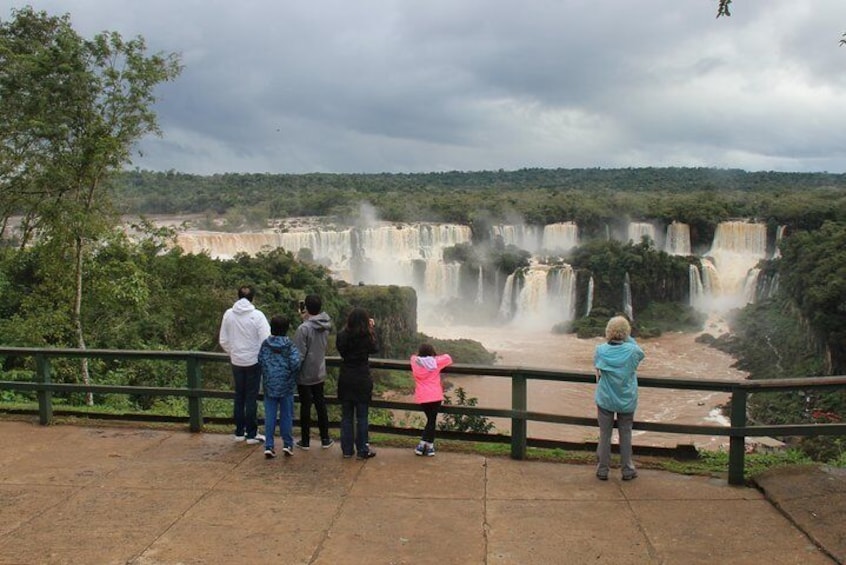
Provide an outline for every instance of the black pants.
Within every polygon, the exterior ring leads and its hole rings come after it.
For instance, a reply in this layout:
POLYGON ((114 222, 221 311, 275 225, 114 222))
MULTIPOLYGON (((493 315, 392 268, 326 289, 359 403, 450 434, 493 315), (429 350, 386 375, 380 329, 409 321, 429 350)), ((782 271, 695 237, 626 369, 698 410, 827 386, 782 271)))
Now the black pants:
POLYGON ((421 403, 421 408, 426 416, 427 420, 422 436, 422 441, 434 443, 437 417, 442 401, 435 401, 437 402, 421 403))
POLYGON ((311 422, 311 408, 313 403, 317 414, 317 419, 321 440, 329 440, 327 409, 324 394, 324 382, 311 385, 297 385, 300 404, 300 415, 301 437, 302 442, 305 446, 309 445, 311 422))

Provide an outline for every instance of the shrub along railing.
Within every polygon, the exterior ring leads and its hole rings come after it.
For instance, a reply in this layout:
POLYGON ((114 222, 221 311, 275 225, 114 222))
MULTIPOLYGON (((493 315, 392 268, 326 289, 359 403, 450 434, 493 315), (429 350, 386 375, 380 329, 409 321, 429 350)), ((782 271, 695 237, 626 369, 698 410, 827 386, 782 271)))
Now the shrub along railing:
MULTIPOLYGON (((221 353, 186 351, 155 351, 0 347, 0 356, 33 358, 35 365, 35 379, 31 381, 14 381, 0 380, 0 390, 36 392, 40 424, 47 425, 53 421, 52 393, 95 393, 187 397, 189 429, 193 432, 203 431, 202 398, 232 398, 232 391, 203 389, 202 363, 228 363, 228 356, 221 353), (106 360, 153 360, 186 363, 186 387, 148 387, 67 383, 53 383, 51 377, 51 358, 71 359, 94 358, 106 360)), ((736 486, 744 483, 745 437, 846 435, 846 423, 774 425, 748 425, 746 412, 747 398, 750 393, 846 388, 846 376, 824 377, 745 381, 701 380, 655 377, 638 377, 639 388, 657 388, 729 393, 731 397, 730 426, 692 425, 642 421, 635 421, 633 429, 656 432, 729 437, 729 459, 728 482, 736 486)), ((596 419, 590 418, 528 411, 528 382, 538 380, 591 384, 596 380, 592 373, 565 372, 510 366, 486 366, 454 364, 443 372, 450 374, 499 377, 511 379, 511 409, 503 409, 475 406, 444 405, 441 412, 471 416, 508 418, 511 422, 511 458, 525 459, 528 442, 527 423, 533 421, 595 427, 596 419)), ((409 366, 407 361, 371 359, 371 368, 407 371, 409 366)), ((382 400, 374 400, 372 405, 379 408, 418 410, 417 404, 382 400)), ((339 365, 338 357, 327 357, 327 366, 339 365)))

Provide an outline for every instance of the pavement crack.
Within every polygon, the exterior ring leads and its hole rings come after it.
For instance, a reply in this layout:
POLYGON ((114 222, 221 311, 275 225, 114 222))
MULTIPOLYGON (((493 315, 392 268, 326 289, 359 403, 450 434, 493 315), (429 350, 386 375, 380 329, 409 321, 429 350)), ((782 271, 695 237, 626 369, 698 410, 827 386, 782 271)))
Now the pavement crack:
POLYGON ((663 561, 660 557, 659 552, 655 546, 648 533, 643 526, 642 522, 632 504, 631 500, 627 495, 625 489, 623 489, 621 485, 616 486, 620 491, 632 516, 634 517, 636 528, 645 541, 648 554, 650 558, 650 562, 659 563, 663 563, 663 561))
POLYGON ((327 526, 324 530, 321 538, 318 542, 311 556, 308 561, 309 565, 315 563, 323 550, 325 544, 328 540, 330 532, 334 529, 335 525, 340 518, 351 491, 366 467, 366 465, 361 465, 353 477, 344 493, 340 497, 340 501, 327 526))

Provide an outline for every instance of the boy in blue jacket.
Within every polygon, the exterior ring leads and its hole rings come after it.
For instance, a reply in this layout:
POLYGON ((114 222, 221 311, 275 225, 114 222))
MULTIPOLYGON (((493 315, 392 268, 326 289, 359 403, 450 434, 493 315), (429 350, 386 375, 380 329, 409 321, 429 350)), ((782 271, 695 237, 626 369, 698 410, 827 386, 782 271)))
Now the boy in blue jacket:
POLYGON ((265 458, 270 459, 277 457, 274 448, 274 431, 278 417, 281 437, 283 442, 282 452, 287 456, 293 456, 293 418, 294 396, 296 389, 296 377, 299 371, 301 361, 299 352, 293 341, 286 336, 290 323, 285 316, 278 315, 272 317, 270 321, 271 334, 261 345, 258 358, 261 368, 264 393, 265 421, 265 458))

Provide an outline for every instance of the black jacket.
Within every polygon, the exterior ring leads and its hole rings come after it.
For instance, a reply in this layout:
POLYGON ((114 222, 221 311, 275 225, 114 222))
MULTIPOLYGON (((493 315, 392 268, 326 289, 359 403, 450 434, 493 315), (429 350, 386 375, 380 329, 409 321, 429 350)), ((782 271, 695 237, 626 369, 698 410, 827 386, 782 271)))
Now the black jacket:
POLYGON ((351 335, 344 329, 337 334, 336 341, 336 347, 342 359, 340 367, 338 383, 338 399, 357 403, 369 402, 372 395, 373 384, 369 366, 369 355, 378 352, 378 341, 375 334, 361 335, 351 335))

